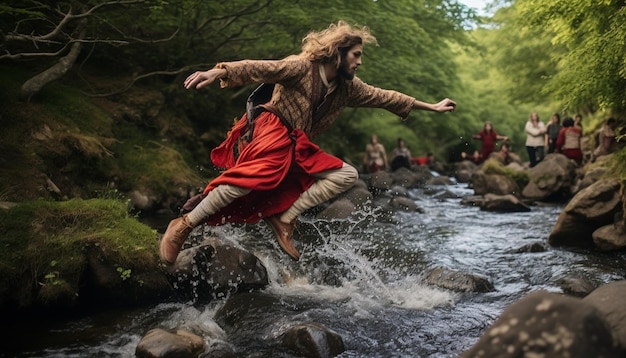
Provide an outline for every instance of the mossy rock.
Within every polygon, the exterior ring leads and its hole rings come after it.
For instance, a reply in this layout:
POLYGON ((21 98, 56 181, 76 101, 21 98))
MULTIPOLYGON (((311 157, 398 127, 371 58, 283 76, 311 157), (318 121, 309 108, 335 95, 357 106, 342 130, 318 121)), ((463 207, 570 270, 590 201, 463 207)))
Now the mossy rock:
POLYGON ((169 291, 166 279, 159 270, 156 231, 141 223, 131 216, 126 202, 114 199, 73 200, 58 202, 42 200, 24 202, 4 211, 0 218, 0 230, 3 234, 0 238, 0 305, 3 310, 41 308, 57 308, 61 309, 91 306, 95 301, 113 306, 124 306, 156 298, 169 291))

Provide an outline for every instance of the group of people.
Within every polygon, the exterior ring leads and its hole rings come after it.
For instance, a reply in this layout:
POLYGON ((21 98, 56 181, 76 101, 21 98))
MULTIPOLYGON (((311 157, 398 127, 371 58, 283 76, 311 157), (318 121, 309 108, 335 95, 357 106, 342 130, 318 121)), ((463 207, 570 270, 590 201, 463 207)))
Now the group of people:
MULTIPOLYGON (((537 112, 532 112, 525 125, 526 140, 525 145, 529 160, 529 166, 533 167, 543 160, 546 153, 560 153, 575 161, 578 165, 582 164, 584 156, 582 151, 581 140, 583 134, 582 123, 582 115, 578 114, 573 118, 569 117, 565 118, 562 123, 559 113, 553 113, 550 122, 546 125, 541 121, 537 112)), ((494 128, 491 122, 487 121, 480 133, 472 135, 473 139, 481 140, 482 144, 481 152, 475 151, 471 156, 464 152, 462 154, 463 159, 470 160, 478 164, 491 156, 494 151, 496 142, 503 141, 501 152, 497 155, 504 156, 510 152, 509 138, 498 134, 494 128)), ((614 151, 615 137, 615 130, 618 122, 613 118, 609 118, 604 124, 597 137, 597 146, 591 154, 591 161, 599 156, 608 154, 614 151)))
MULTIPOLYGON (((582 119, 582 115, 578 114, 573 117, 565 117, 562 122, 559 113, 554 113, 548 125, 544 126, 536 113, 532 113, 526 125, 526 132, 528 136, 527 145, 531 167, 535 165, 543 159, 543 151, 546 147, 548 153, 560 153, 573 160, 580 166, 583 162, 584 156, 582 148, 581 141, 583 134, 582 119), (536 136, 543 136, 544 143, 540 145, 536 140, 536 136), (532 145, 529 149, 529 140, 532 145)), ((592 162, 599 156, 610 154, 615 150, 616 137, 615 132, 617 125, 617 121, 611 117, 606 120, 596 137, 596 146, 590 155, 592 162)))
POLYGON ((392 150, 391 162, 389 162, 384 146, 379 141, 377 135, 371 135, 370 142, 366 145, 363 162, 365 171, 369 173, 375 173, 379 171, 389 169, 395 171, 401 168, 411 169, 412 164, 419 165, 428 165, 434 161, 434 156, 432 152, 427 152, 425 156, 417 157, 413 157, 403 138, 398 138, 396 147, 392 150))

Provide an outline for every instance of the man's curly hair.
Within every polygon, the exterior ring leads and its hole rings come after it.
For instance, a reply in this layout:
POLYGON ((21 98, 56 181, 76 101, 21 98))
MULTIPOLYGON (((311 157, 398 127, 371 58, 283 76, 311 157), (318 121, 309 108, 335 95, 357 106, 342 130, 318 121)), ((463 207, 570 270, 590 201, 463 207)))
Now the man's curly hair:
POLYGON ((314 62, 331 63, 339 64, 342 56, 352 47, 358 44, 364 45, 367 44, 377 44, 376 38, 372 35, 367 27, 363 26, 352 26, 344 21, 339 21, 335 24, 332 24, 324 30, 317 32, 313 31, 308 33, 303 39, 302 51, 300 55, 314 62))

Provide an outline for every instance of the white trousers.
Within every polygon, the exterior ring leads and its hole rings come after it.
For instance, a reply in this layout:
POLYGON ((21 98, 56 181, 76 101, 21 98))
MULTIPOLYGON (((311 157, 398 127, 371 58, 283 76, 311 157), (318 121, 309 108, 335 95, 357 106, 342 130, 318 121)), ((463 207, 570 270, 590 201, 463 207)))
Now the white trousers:
MULTIPOLYGON (((358 178, 358 171, 350 165, 344 162, 342 168, 330 170, 314 174, 312 175, 317 179, 311 187, 303 193, 300 196, 281 216, 280 220, 285 223, 294 222, 300 214, 306 210, 322 203, 351 188, 358 178)), ((252 190, 236 186, 228 185, 220 185, 213 189, 208 194, 192 211, 188 213, 188 219, 191 225, 195 227, 206 221, 206 219, 235 200, 248 194, 252 190)))

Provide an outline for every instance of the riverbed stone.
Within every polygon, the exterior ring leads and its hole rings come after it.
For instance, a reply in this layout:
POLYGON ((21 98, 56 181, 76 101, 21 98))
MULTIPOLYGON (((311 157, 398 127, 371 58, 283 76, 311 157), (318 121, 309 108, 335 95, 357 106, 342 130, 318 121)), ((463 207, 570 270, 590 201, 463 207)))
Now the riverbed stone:
POLYGON ((481 169, 473 173, 471 181, 471 185, 476 195, 485 195, 490 193, 500 195, 519 194, 520 189, 516 182, 511 178, 507 176, 499 174, 487 174, 481 169))
POLYGON ((391 186, 393 182, 393 179, 390 173, 386 171, 378 171, 378 172, 371 174, 370 181, 370 186, 369 184, 370 191, 374 192, 374 194, 388 190, 391 186))
POLYGON ((330 204, 326 208, 315 216, 319 219, 327 220, 338 219, 346 219, 350 217, 352 213, 356 211, 356 205, 346 198, 343 198, 336 200, 330 204))
POLYGON ((477 275, 457 271, 442 267, 431 269, 426 275, 426 283, 435 286, 459 292, 489 292, 494 291, 494 286, 487 278, 477 275))
POLYGON ((372 201, 373 197, 372 193, 368 192, 370 191, 365 187, 358 186, 360 187, 354 187, 346 192, 340 197, 348 199, 351 202, 357 207, 363 207, 372 201))
POLYGON ((390 206, 395 209, 412 212, 423 212, 412 199, 406 197, 400 196, 394 196, 390 201, 390 206))
POLYGON ((268 285, 269 281, 267 271, 262 262, 254 255, 248 251, 215 237, 208 237, 199 245, 181 251, 174 265, 167 267, 166 271, 173 286, 180 295, 191 295, 190 299, 205 301, 217 298, 225 298, 231 293, 259 289, 268 285))
POLYGON ((626 246, 626 232, 624 223, 624 219, 621 219, 614 224, 603 226, 593 232, 592 237, 594 243, 596 247, 603 251, 612 251, 623 250, 626 246))
POLYGON ((622 280, 605 284, 597 288, 583 299, 584 302, 593 306, 601 312, 611 328, 615 339, 619 342, 622 348, 626 349, 626 308, 624 304, 624 297, 626 297, 626 281, 622 280))
POLYGON ((529 177, 529 181, 522 191, 522 196, 529 199, 541 201, 557 201, 570 198, 573 192, 573 188, 576 183, 576 166, 570 159, 559 153, 550 153, 540 163, 527 171, 529 177))
POLYGON ((617 341, 613 339, 610 326, 596 307, 579 299, 545 291, 540 291, 530 294, 508 307, 481 337, 477 343, 462 354, 460 358, 521 357, 564 357, 577 358, 600 357, 624 357, 624 351, 617 341))
POLYGON ((519 200, 516 196, 510 194, 504 195, 486 194, 483 201, 480 204, 480 209, 484 211, 501 212, 527 212, 531 211, 530 207, 524 203, 519 200))
POLYGON ((344 352, 345 348, 342 337, 336 332, 317 322, 311 322, 297 325, 290 328, 283 334, 282 341, 285 346, 303 356, 308 357, 317 357, 321 358, 330 357, 334 357, 344 352))
POLYGON ((446 176, 434 176, 427 180, 425 184, 431 186, 440 186, 453 185, 454 183, 455 182, 448 177, 446 176))
POLYGON ((418 177, 415 172, 414 172, 409 169, 402 167, 391 173, 392 181, 392 186, 400 186, 404 188, 413 188, 418 185, 418 177))
POLYGON ((559 216, 548 238, 548 243, 553 246, 594 246, 592 233, 599 228, 613 223, 615 215, 621 211, 622 207, 621 198, 619 194, 620 184, 618 180, 614 179, 602 179, 577 193, 568 203, 559 216))
POLYGON ((190 332, 181 329, 171 332, 158 328, 149 331, 140 341, 137 346, 135 352, 135 356, 141 358, 194 358, 206 350, 206 345, 202 337, 200 337, 190 332))

